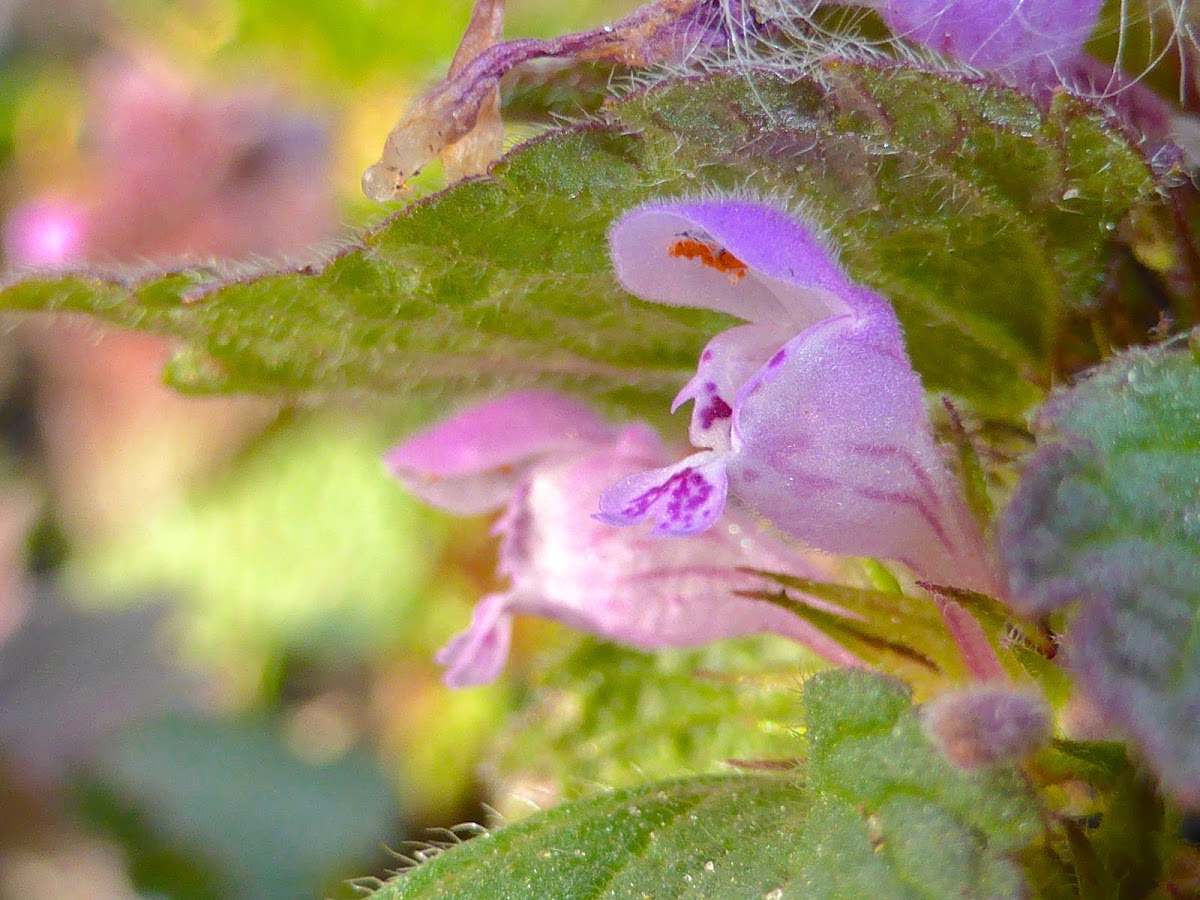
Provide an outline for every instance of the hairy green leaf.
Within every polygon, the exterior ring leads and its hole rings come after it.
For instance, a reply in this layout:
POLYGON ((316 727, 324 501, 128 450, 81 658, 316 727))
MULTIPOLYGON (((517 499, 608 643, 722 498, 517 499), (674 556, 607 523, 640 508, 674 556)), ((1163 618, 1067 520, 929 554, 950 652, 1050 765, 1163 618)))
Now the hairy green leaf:
POLYGON ((379 900, 404 900, 408 898, 488 898, 514 900, 536 897, 573 898, 707 898, 764 896, 788 883, 791 850, 808 817, 806 797, 783 778, 724 774, 637 786, 565 805, 449 850, 393 880, 374 895, 379 900))
POLYGON ((375 896, 381 900, 475 897, 653 898, 710 897, 833 898, 837 897, 944 898, 1020 896, 1025 881, 1014 857, 1038 837, 1040 826, 1036 809, 1018 772, 1004 767, 968 775, 956 770, 926 743, 904 685, 866 672, 832 671, 812 677, 804 691, 809 747, 805 781, 766 775, 709 776, 640 786, 565 805, 446 851, 386 884, 375 896))
POLYGON ((1168 788, 1188 802, 1200 801, 1200 458, 1200 360, 1188 350, 1161 347, 1131 352, 1109 362, 1073 388, 1056 395, 1042 410, 1036 425, 1043 445, 1034 455, 1002 521, 1001 547, 1014 591, 1013 604, 1028 614, 1045 614, 1078 600, 1067 638, 1067 658, 1090 698, 1134 736, 1168 788))
POLYGON ((1018 771, 1004 767, 961 773, 927 744, 911 706, 907 686, 864 672, 839 671, 819 675, 807 684, 804 697, 810 744, 807 780, 816 801, 803 844, 811 860, 798 880, 797 897, 867 896, 946 898, 1020 896, 1024 879, 1012 856, 1033 842, 1040 830, 1036 807, 1018 771))
POLYGON ((0 307, 88 311, 118 324, 178 336, 193 348, 176 360, 168 376, 183 389, 236 391, 403 390, 410 396, 463 393, 538 382, 555 383, 622 405, 663 404, 686 379, 703 345, 724 321, 712 314, 642 303, 620 292, 610 272, 605 232, 615 215, 652 196, 718 191, 752 193, 798 208, 829 236, 854 275, 891 296, 907 329, 912 358, 932 389, 956 393, 986 415, 1012 417, 1033 402, 1052 375, 1058 347, 1073 311, 1086 308, 1101 283, 1109 234, 1133 203, 1153 189, 1149 171, 1134 151, 1085 106, 1062 98, 1044 115, 1016 92, 946 74, 841 61, 828 63, 807 77, 743 69, 670 80, 607 107, 594 125, 556 132, 518 149, 495 167, 490 178, 467 182, 412 206, 327 261, 298 270, 236 276, 200 270, 161 277, 25 276, 0 293, 0 307))

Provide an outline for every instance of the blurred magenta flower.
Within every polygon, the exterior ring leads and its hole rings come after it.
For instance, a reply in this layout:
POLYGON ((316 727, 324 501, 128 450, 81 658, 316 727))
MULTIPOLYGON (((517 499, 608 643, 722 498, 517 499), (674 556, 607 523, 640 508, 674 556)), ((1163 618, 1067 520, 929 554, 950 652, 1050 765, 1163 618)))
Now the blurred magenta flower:
POLYGON ((509 589, 480 601, 470 626, 438 654, 451 687, 487 683, 497 678, 508 656, 513 614, 524 613, 553 619, 642 649, 696 645, 717 639, 768 632, 794 638, 836 664, 858 664, 857 658, 803 620, 769 602, 734 596, 735 591, 765 590, 766 579, 738 570, 741 566, 820 578, 812 562, 766 534, 752 519, 731 514, 720 527, 681 541, 661 541, 636 531, 614 528, 591 516, 603 489, 617 479, 668 459, 656 434, 641 424, 615 429, 581 404, 552 392, 531 391, 511 394, 476 407, 397 446, 387 457, 388 466, 405 486, 434 505, 464 514, 504 508, 494 530, 501 536, 500 570, 510 581, 509 589))
POLYGON ((768 205, 733 198, 652 203, 624 215, 610 232, 617 277, 631 293, 660 303, 716 310, 748 321, 715 336, 702 354, 697 374, 676 397, 675 407, 693 400, 690 439, 701 451, 676 464, 633 474, 615 483, 601 498, 600 518, 624 526, 650 519, 656 534, 693 535, 709 529, 722 513, 729 491, 784 532, 826 552, 898 559, 926 580, 991 592, 998 588, 981 535, 935 445, 920 380, 909 361, 894 311, 882 297, 850 280, 811 230, 792 216, 768 205))
POLYGON ((5 223, 4 244, 8 258, 23 265, 45 268, 59 268, 78 261, 82 255, 86 238, 87 216, 82 206, 67 200, 54 200, 45 198, 33 201, 15 211, 5 223))
MULTIPOLYGON (((212 258, 301 257, 335 234, 336 213, 326 123, 319 118, 290 111, 273 91, 247 83, 231 91, 201 87, 153 63, 109 59, 94 66, 90 73, 85 146, 81 148, 86 190, 33 199, 10 214, 3 233, 8 263, 51 269, 118 263, 169 265, 212 258)), ((22 332, 39 367, 49 374, 39 390, 40 422, 62 521, 71 533, 94 536, 116 528, 160 499, 177 495, 183 483, 235 450, 271 415, 271 404, 245 397, 196 401, 162 387, 162 369, 172 351, 169 341, 144 334, 105 331, 102 338, 93 324, 63 319, 51 326, 22 332)))

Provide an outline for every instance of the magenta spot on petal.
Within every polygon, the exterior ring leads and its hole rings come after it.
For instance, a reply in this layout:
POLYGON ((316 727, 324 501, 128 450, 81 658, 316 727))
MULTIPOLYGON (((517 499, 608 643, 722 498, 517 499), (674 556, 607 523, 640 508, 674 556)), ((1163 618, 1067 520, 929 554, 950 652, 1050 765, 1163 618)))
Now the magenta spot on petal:
POLYGON ((768 368, 776 368, 782 364, 787 358, 787 349, 780 349, 770 360, 768 364, 768 368))
POLYGON ((706 382, 704 386, 706 391, 711 394, 712 393, 716 393, 717 389, 717 383, 710 381, 706 382))
POLYGON ((668 483, 670 494, 667 506, 667 519, 678 527, 686 529, 691 527, 696 513, 701 510, 713 491, 713 487, 704 477, 694 470, 689 468, 677 473, 668 483))
POLYGON ((661 499, 666 498, 665 516, 660 519, 660 523, 670 525, 672 530, 687 530, 692 528, 697 513, 702 511, 714 491, 714 486, 696 470, 689 467, 674 474, 665 482, 641 494, 625 507, 622 513, 631 518, 641 518, 661 499))
POLYGON ((702 354, 701 358, 701 362, 709 362, 713 357, 713 351, 710 349, 706 349, 702 354))
POLYGON ((655 486, 634 498, 628 505, 623 508, 622 514, 632 520, 643 517, 654 504, 664 495, 677 475, 663 484, 655 486))
POLYGON ((719 419, 726 419, 732 417, 732 409, 721 397, 714 397, 710 403, 702 409, 700 416, 701 426, 705 431, 711 428, 715 421, 719 419))

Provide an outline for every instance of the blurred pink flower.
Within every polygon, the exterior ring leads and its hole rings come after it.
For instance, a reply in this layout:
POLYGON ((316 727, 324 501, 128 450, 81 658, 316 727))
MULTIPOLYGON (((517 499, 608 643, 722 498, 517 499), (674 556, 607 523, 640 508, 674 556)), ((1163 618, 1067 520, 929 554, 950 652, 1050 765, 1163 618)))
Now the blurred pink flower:
POLYGON ((42 268, 60 268, 79 261, 84 251, 87 229, 86 213, 81 205, 64 200, 41 199, 33 201, 15 211, 5 223, 4 244, 7 256, 20 264, 42 268))
MULTIPOLYGON (((109 60, 94 67, 90 84, 86 154, 90 191, 73 198, 38 198, 11 213, 3 237, 10 264, 56 268, 119 263, 168 265, 211 258, 302 256, 332 235, 336 224, 326 125, 320 118, 292 112, 269 90, 252 86, 224 92, 201 88, 160 67, 109 60)), ((163 366, 173 351, 170 342, 150 335, 100 330, 93 324, 66 319, 22 332, 44 373, 40 387, 41 423, 63 520, 69 530, 93 533, 116 527, 155 501, 175 494, 190 477, 238 446, 271 412, 270 404, 244 399, 186 399, 161 386, 163 366)))
POLYGON ((189 257, 235 257, 298 254, 330 236, 335 212, 329 181, 328 139, 323 121, 312 116, 285 112, 279 99, 266 89, 254 88, 225 93, 201 91, 168 72, 126 62, 99 64, 92 76, 89 140, 92 192, 71 203, 37 200, 10 217, 5 245, 11 262, 26 265, 56 265, 81 261, 151 261, 162 263, 189 257), (57 256, 47 251, 60 246, 71 251, 57 256))

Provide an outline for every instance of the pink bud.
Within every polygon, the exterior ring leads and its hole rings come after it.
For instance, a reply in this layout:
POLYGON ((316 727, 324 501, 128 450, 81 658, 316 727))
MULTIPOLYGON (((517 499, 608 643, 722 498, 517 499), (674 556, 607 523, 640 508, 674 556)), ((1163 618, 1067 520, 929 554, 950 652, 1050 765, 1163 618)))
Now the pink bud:
POLYGON ((922 726, 926 735, 952 763, 965 770, 1017 761, 1035 752, 1048 742, 1052 728, 1051 711, 1044 697, 1034 691, 995 685, 982 685, 944 694, 927 703, 922 710, 922 726))

